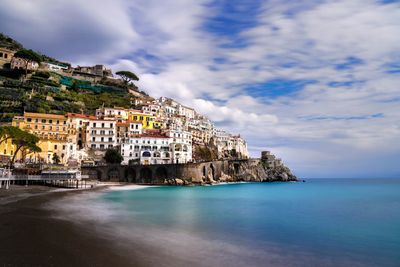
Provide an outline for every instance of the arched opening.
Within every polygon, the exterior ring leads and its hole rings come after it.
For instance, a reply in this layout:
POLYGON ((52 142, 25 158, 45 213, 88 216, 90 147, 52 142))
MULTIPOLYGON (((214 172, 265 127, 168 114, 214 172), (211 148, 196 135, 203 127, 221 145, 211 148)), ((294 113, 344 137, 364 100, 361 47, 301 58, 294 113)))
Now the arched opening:
POLYGON ((211 176, 212 179, 215 180, 216 180, 215 169, 214 165, 212 164, 210 164, 211 176))
POLYGON ((157 169, 155 173, 155 178, 160 181, 163 181, 168 178, 168 176, 167 169, 164 167, 161 167, 157 168, 157 169))
POLYGON ((136 173, 135 169, 131 168, 129 168, 125 170, 124 180, 125 182, 134 183, 136 182, 136 173))
POLYGON ((206 177, 207 175, 207 173, 206 166, 203 166, 203 176, 206 177))
POLYGON ((237 174, 235 175, 239 174, 240 166, 238 163, 234 163, 234 174, 237 174))
POLYGON ((114 169, 109 170, 107 174, 107 179, 110 180, 119 180, 120 178, 119 172, 116 168, 112 168, 114 169))
POLYGON ((145 151, 142 153, 142 157, 151 157, 151 152, 147 151, 145 151))
POLYGON ((180 144, 176 144, 174 148, 175 151, 182 151, 182 145, 180 144))
POLYGON ((187 152, 188 150, 188 149, 187 145, 184 145, 183 148, 183 152, 187 152))
POLYGON ((161 153, 157 151, 156 151, 153 153, 153 157, 159 158, 160 156, 161 158, 161 153))
POLYGON ((151 183, 152 181, 152 171, 148 168, 142 168, 140 171, 140 179, 141 183, 151 183))
POLYGON ((101 181, 102 179, 103 174, 101 174, 103 173, 99 170, 96 171, 97 180, 101 181))

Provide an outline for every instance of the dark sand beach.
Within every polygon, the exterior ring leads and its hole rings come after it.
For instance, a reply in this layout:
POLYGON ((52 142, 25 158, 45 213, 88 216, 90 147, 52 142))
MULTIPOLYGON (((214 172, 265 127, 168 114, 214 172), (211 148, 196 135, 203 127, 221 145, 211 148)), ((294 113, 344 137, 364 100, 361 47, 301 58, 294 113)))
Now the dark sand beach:
POLYGON ((0 190, 0 198, 9 200, 11 196, 16 194, 22 196, 20 200, 0 204, 0 266, 144 266, 148 264, 139 261, 129 252, 117 249, 109 240, 95 233, 92 225, 79 225, 69 221, 56 218, 49 209, 45 209, 44 205, 69 194, 84 194, 85 192, 74 191, 70 192, 47 192, 51 189, 45 187, 18 187, 11 190, 0 190), (27 197, 30 193, 34 196, 27 197))

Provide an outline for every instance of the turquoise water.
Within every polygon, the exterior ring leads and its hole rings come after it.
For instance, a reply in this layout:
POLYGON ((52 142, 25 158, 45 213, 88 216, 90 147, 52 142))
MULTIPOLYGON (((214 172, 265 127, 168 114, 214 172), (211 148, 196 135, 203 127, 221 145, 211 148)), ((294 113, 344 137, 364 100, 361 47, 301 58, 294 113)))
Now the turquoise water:
POLYGON ((113 223, 128 225, 133 229, 148 229, 148 238, 160 237, 166 235, 159 246, 168 246, 172 238, 175 245, 187 249, 188 252, 201 250, 206 255, 212 254, 213 261, 209 264, 219 265, 225 263, 231 266, 400 266, 400 179, 311 179, 304 183, 256 183, 195 187, 156 187, 139 190, 111 191, 101 195, 100 200, 114 207, 113 223), (197 246, 192 251, 190 246, 197 246))

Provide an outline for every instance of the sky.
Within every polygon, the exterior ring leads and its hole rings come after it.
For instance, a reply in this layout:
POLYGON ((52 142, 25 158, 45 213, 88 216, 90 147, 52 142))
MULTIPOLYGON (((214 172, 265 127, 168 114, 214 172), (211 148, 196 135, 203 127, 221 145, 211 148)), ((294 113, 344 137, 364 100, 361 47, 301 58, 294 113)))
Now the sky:
POLYGON ((109 0, 67 0, 0 0, 0 31, 16 39, 28 47, 76 65, 104 64, 115 71, 128 70, 135 72, 140 78, 139 87, 154 97, 165 96, 173 98, 208 116, 217 126, 233 133, 239 133, 247 140, 250 154, 257 158, 262 150, 270 150, 283 160, 298 177, 400 177, 400 1, 364 0, 325 1, 321 0, 291 1, 274 0, 256 1, 222 0, 218 1, 202 0, 109 0))

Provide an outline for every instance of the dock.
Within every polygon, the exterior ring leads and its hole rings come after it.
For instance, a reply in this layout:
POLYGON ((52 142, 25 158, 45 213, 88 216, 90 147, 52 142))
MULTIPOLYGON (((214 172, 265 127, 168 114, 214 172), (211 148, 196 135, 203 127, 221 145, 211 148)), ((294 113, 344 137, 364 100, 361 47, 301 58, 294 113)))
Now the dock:
POLYGON ((16 174, 12 174, 10 170, 4 169, 0 169, 0 189, 9 189, 11 184, 25 185, 26 186, 34 184, 40 185, 44 185, 56 187, 69 188, 87 188, 87 181, 89 177, 88 175, 81 175, 80 172, 60 171, 50 171, 44 172, 40 175, 32 175, 16 174))

